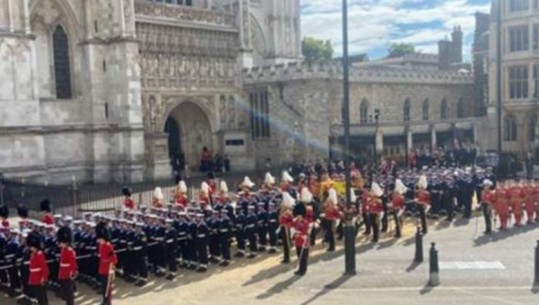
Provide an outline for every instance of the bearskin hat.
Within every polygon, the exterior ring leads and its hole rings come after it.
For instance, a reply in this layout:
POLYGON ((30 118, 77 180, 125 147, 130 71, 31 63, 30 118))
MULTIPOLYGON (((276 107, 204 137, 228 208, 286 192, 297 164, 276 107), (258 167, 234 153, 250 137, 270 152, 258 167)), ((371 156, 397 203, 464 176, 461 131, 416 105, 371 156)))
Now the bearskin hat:
POLYGON ((96 239, 103 239, 107 241, 110 240, 110 232, 105 223, 103 222, 99 222, 96 226, 95 230, 96 234, 96 239))
POLYGON ((304 203, 297 203, 293 208, 293 213, 294 217, 301 216, 305 217, 306 213, 306 207, 304 203))
POLYGON ((58 242, 63 243, 71 244, 72 242, 72 231, 69 227, 65 226, 62 226, 57 232, 57 238, 58 242))
POLYGON ((3 205, 1 206, 0 207, 0 217, 4 218, 5 219, 9 217, 9 210, 7 206, 3 205))
POLYGON ((207 176, 209 180, 210 179, 215 179, 215 176, 213 172, 208 172, 207 176))
POLYGON ((30 232, 27 237, 26 240, 27 246, 29 247, 33 247, 38 249, 42 249, 41 244, 41 239, 38 233, 34 232, 30 232))
POLYGON ((23 205, 19 205, 17 208, 17 212, 19 217, 24 219, 28 218, 28 209, 27 207, 23 205))
POLYGON ((40 202, 40 211, 45 212, 51 212, 51 209, 50 204, 51 206, 49 199, 45 199, 40 202))
POLYGON ((131 189, 125 186, 122 189, 122 193, 123 195, 128 197, 131 196, 132 192, 131 189))

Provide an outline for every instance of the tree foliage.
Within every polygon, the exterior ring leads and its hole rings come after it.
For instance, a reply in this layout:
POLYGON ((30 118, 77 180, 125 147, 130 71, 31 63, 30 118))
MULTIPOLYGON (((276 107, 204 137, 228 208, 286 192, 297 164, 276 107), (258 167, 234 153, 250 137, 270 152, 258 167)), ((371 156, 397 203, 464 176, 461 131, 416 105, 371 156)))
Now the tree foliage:
POLYGON ((404 55, 416 53, 414 45, 407 43, 392 43, 389 48, 388 51, 388 57, 391 58, 404 56, 404 55))
POLYGON ((327 60, 332 59, 334 50, 330 40, 323 40, 310 37, 305 37, 302 42, 302 53, 306 60, 310 61, 327 60))

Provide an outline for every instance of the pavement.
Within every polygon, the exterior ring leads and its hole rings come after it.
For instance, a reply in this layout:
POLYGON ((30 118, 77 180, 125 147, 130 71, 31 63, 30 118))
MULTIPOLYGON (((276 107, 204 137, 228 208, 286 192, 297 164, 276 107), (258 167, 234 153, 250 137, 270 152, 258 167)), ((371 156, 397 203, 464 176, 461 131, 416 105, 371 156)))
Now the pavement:
MULTIPOLYGON (((320 243, 313 250, 307 275, 300 277, 293 274, 296 264, 280 265, 280 255, 263 254, 253 260, 239 259, 226 268, 211 266, 209 272, 202 274, 182 270, 176 281, 172 282, 161 279, 153 279, 147 286, 140 288, 128 285, 120 279, 116 280, 115 298, 113 303, 121 305, 140 304, 164 305, 211 304, 227 305, 246 304, 354 304, 362 303, 377 304, 479 304, 539 304, 539 286, 533 287, 534 267, 534 253, 539 237, 539 224, 496 233, 490 236, 482 236, 483 226, 482 217, 469 220, 458 219, 450 225, 444 221, 431 221, 430 231, 424 238, 424 262, 419 264, 413 263, 415 247, 413 234, 415 226, 411 222, 407 224, 404 236, 401 240, 391 239, 391 233, 385 234, 380 243, 374 245, 361 236, 357 239, 356 250, 357 276, 344 276, 344 249, 339 245, 336 252, 327 254, 320 243), (440 286, 428 287, 429 261, 428 246, 434 241, 439 252, 440 272, 440 286)), ((80 283, 76 304, 86 305, 101 303, 95 292, 80 283)), ((0 305, 15 305, 14 301, 0 295, 0 305)), ((64 304, 55 298, 49 292, 50 304, 64 304)))

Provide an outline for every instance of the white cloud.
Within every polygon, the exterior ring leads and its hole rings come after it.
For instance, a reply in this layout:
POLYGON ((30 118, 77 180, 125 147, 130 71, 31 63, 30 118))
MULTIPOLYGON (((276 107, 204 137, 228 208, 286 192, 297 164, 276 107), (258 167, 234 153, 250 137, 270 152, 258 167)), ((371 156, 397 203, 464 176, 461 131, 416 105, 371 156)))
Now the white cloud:
MULTIPOLYGON (((351 53, 368 52, 375 50, 386 49, 391 42, 406 42, 415 44, 424 52, 436 52, 436 42, 449 36, 453 26, 460 25, 465 35, 465 42, 469 43, 473 33, 475 24, 474 13, 479 12, 489 12, 490 4, 474 4, 469 0, 349 0, 349 37, 351 53)), ((309 0, 303 2, 302 30, 304 35, 324 39, 332 40, 337 56, 341 54, 342 46, 342 31, 341 6, 342 0, 309 0)), ((463 48, 469 54, 469 44, 463 48)))

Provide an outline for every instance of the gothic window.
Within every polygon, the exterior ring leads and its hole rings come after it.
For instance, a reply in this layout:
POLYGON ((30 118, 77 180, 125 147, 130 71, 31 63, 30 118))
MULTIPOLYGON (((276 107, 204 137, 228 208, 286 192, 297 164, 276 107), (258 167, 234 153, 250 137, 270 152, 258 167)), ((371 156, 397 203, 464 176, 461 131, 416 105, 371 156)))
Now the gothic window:
POLYGON ((403 113, 403 120, 406 121, 410 121, 410 120, 411 114, 410 116, 411 108, 411 104, 410 99, 406 99, 404 104, 403 113))
POLYGON ((510 114, 505 116, 504 121, 504 141, 512 142, 517 140, 517 125, 516 118, 512 115, 510 114))
POLYGON ((262 91, 250 93, 250 107, 251 129, 253 139, 264 138, 270 138, 270 129, 269 106, 269 95, 267 90, 262 91))
POLYGON ((58 24, 53 33, 53 41, 54 63, 55 82, 56 90, 56 95, 58 99, 68 99, 72 98, 71 78, 70 71, 69 39, 63 27, 58 24))
POLYGON ((440 110, 440 119, 444 120, 447 119, 447 103, 446 99, 443 99, 441 103, 440 110))
POLYGON ((363 99, 360 105, 360 123, 367 123, 368 121, 368 101, 365 99, 363 99))
POLYGON ((509 36, 510 50, 511 52, 524 51, 529 49, 529 29, 528 25, 521 25, 517 26, 513 26, 509 28, 509 36))
POLYGON ((509 95, 511 99, 523 99, 528 98, 528 66, 514 66, 509 68, 509 95))
POLYGON ((536 137, 536 133, 537 117, 535 116, 531 116, 528 121, 528 141, 530 142, 534 142, 536 137))
POLYGON ((462 118, 466 117, 466 115, 465 111, 466 111, 463 99, 461 98, 460 98, 457 103, 457 118, 462 118))
POLYGON ((509 8, 511 12, 515 12, 528 10, 529 9, 529 5, 528 1, 530 0, 510 0, 509 3, 509 8))
POLYGON ((422 119, 425 121, 429 120, 429 100, 427 99, 423 102, 422 111, 422 119))

